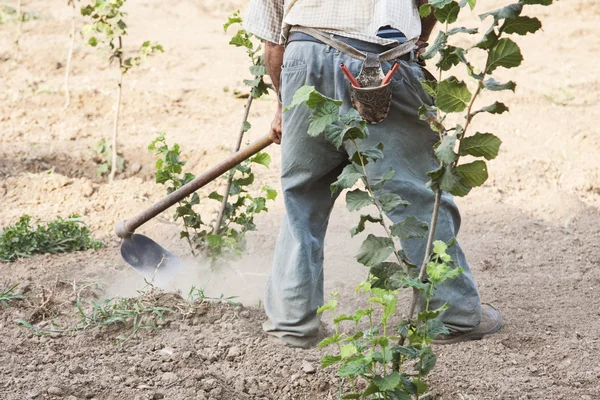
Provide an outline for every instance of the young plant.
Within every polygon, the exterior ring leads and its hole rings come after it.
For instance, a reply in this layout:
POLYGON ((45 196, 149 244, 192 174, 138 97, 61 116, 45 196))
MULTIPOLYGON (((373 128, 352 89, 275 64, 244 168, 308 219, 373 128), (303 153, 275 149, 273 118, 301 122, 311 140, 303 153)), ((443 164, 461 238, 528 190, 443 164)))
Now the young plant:
MULTIPOLYGON (((96 170, 97 176, 101 177, 108 173, 112 168, 112 146, 107 144, 105 139, 103 138, 92 146, 91 145, 91 149, 94 153, 95 160, 99 165, 96 170)), ((117 165, 116 169, 118 173, 124 171, 125 161, 121 155, 117 154, 117 165)))
POLYGON ((188 294, 188 300, 191 302, 197 302, 202 303, 206 301, 210 301, 212 307, 217 302, 224 302, 236 306, 240 303, 234 300, 239 296, 226 296, 222 293, 219 297, 211 297, 206 295, 203 288, 198 288, 194 285, 192 285, 188 294))
POLYGON ((81 14, 90 18, 92 22, 83 28, 83 34, 92 34, 88 41, 89 46, 96 47, 100 44, 105 44, 109 50, 109 61, 118 60, 120 74, 117 86, 117 94, 112 139, 112 158, 109 182, 113 182, 117 169, 117 146, 119 119, 123 80, 126 73, 134 67, 139 65, 154 53, 164 51, 163 47, 159 44, 148 41, 144 42, 135 56, 124 58, 123 51, 123 39, 127 34, 127 26, 124 20, 125 14, 121 9, 126 0, 96 0, 94 4, 81 7, 81 14))
MULTIPOLYGON (((358 261, 370 268, 369 280, 360 286, 369 296, 369 302, 383 305, 383 318, 375 325, 371 319, 373 308, 357 311, 353 316, 335 316, 336 334, 320 345, 337 344, 340 355, 324 357, 323 366, 339 363, 338 375, 350 380, 351 391, 344 398, 420 398, 427 390, 423 378, 435 364, 435 356, 427 344, 438 335, 449 332, 436 317, 449 306, 429 311, 429 301, 436 286, 459 275, 461 271, 445 251, 453 244, 434 241, 442 191, 463 197, 474 187, 482 185, 488 177, 486 163, 481 158, 491 160, 497 156, 501 141, 491 133, 477 133, 467 136, 473 117, 483 112, 499 115, 509 109, 500 101, 476 110, 473 104, 482 91, 515 90, 515 82, 499 83, 489 75, 498 67, 511 68, 520 65, 522 58, 518 45, 502 35, 533 33, 542 27, 539 19, 519 15, 527 4, 550 5, 552 0, 523 0, 480 16, 483 21, 492 16, 493 22, 482 38, 469 48, 462 48, 448 43, 452 36, 458 34, 476 35, 478 29, 460 27, 449 29, 449 25, 455 22, 460 11, 467 5, 474 9, 475 0, 431 0, 420 8, 421 17, 432 13, 445 26, 433 45, 422 57, 429 59, 438 54, 439 82, 433 79, 422 81, 423 87, 435 100, 435 106, 423 105, 419 110, 420 118, 427 121, 440 138, 434 149, 441 166, 428 173, 431 181, 427 184, 434 192, 435 203, 430 225, 411 216, 390 226, 384 214, 398 207, 410 205, 396 194, 385 191, 385 183, 395 174, 391 169, 378 182, 368 178, 365 165, 383 159, 383 143, 361 151, 357 143, 368 136, 367 124, 353 108, 339 116, 340 101, 323 96, 312 87, 302 87, 295 94, 292 102, 285 110, 304 104, 313 109, 308 134, 312 136, 322 135, 337 148, 350 141, 355 150, 343 172, 332 186, 332 192, 353 188, 358 181, 365 187, 347 192, 346 201, 349 211, 356 211, 368 206, 375 206, 376 214, 361 215, 358 225, 351 230, 352 235, 362 232, 367 222, 381 224, 386 236, 368 235, 359 250, 358 261), (387 333, 387 320, 396 311, 395 290, 412 287, 413 297, 407 317, 398 326, 398 345, 390 347, 390 337, 387 333), (419 270, 408 261, 397 245, 397 240, 426 236, 427 240, 425 256, 419 270), (369 316, 369 329, 349 336, 339 335, 339 323, 346 320, 358 322, 365 316, 369 316), (453 76, 442 80, 443 72, 458 64, 465 66, 476 87, 472 94, 466 83, 453 76), (481 69, 476 69, 466 56, 475 50, 487 52, 486 63, 481 69), (448 124, 448 114, 464 112, 464 124, 448 124), (402 373, 404 362, 416 359, 417 374, 402 373), (425 300, 425 309, 415 316, 416 305, 422 296, 425 300), (481 159, 459 164, 462 155, 481 159), (357 380, 366 381, 366 385, 357 385, 357 380), (395 262, 387 261, 391 255, 395 262)), ((319 311, 336 309, 335 299, 319 311)))
MULTIPOLYGON (((244 80, 244 83, 250 87, 251 91, 247 100, 237 140, 234 149, 234 153, 240 150, 244 135, 251 127, 248 117, 250 109, 253 99, 262 97, 264 95, 268 94, 268 89, 272 89, 272 85, 268 84, 264 82, 264 77, 267 73, 263 55, 258 55, 262 48, 260 44, 255 45, 253 38, 257 40, 261 44, 261 39, 255 37, 243 29, 239 29, 230 42, 231 45, 245 48, 251 61, 250 72, 255 78, 251 80, 244 80)), ((227 207, 234 174, 229 174, 223 196, 220 209, 212 233, 216 236, 222 227, 223 221, 227 207)), ((239 11, 236 11, 223 26, 225 31, 233 24, 241 24, 242 22, 239 11)))
POLYGON ((69 106, 70 102, 69 79, 70 74, 72 57, 74 48, 76 31, 76 11, 75 0, 68 0, 67 4, 71 9, 72 14, 71 19, 70 39, 69 48, 67 56, 65 72, 64 88, 65 100, 64 107, 65 109, 69 106))
POLYGON ((10 302, 16 300, 21 300, 25 298, 25 296, 21 294, 17 293, 15 293, 16 288, 20 285, 17 283, 5 290, 0 289, 0 302, 4 307, 8 307, 10 302))
POLYGON ((0 262, 12 262, 19 258, 29 257, 36 254, 48 253, 52 254, 92 249, 96 250, 102 247, 102 242, 93 239, 88 228, 82 221, 78 215, 72 215, 66 219, 58 218, 43 225, 38 222, 37 227, 33 227, 31 216, 23 215, 17 223, 4 229, 0 235, 0 262))
MULTIPOLYGON (((233 177, 229 193, 230 200, 227 204, 220 229, 214 230, 214 221, 210 223, 205 222, 197 210, 200 205, 200 196, 196 193, 181 201, 175 211, 174 220, 182 219, 184 229, 179 236, 186 239, 194 255, 199 252, 207 254, 214 264, 220 257, 238 257, 245 248, 245 236, 247 232, 257 230, 253 220, 257 214, 268 211, 266 202, 270 200, 274 200, 277 194, 275 190, 266 186, 262 187, 256 196, 249 194, 249 188, 254 182, 254 174, 252 170, 252 164, 258 164, 269 168, 271 160, 270 155, 261 152, 236 167, 229 172, 233 177)), ((186 161, 180 159, 181 150, 179 144, 174 144, 171 148, 167 145, 164 133, 159 133, 157 138, 149 145, 148 149, 161 157, 156 163, 156 182, 167 186, 167 194, 171 193, 195 178, 194 174, 182 171, 186 161)), ((224 197, 213 191, 207 198, 222 203, 224 197)))

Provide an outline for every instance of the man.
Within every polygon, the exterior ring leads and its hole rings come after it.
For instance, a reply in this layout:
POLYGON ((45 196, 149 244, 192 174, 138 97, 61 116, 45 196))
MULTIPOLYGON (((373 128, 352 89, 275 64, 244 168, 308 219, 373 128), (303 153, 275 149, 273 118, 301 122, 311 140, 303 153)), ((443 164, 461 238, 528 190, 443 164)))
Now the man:
MULTIPOLYGON (((286 211, 276 246, 273 267, 266 289, 265 310, 269 320, 262 326, 267 333, 294 347, 309 347, 315 343, 320 324, 316 311, 323 303, 323 244, 329 216, 337 196, 331 196, 330 187, 348 161, 346 149, 338 150, 322 137, 312 138, 307 135, 310 111, 305 105, 282 114, 282 108, 289 104, 296 90, 305 85, 311 85, 326 96, 343 100, 342 114, 350 108, 349 82, 338 66, 343 62, 355 76, 360 72, 362 62, 305 33, 307 28, 314 28, 365 53, 381 53, 405 42, 422 43, 427 41, 436 20, 432 17, 421 20, 414 0, 251 0, 245 24, 247 30, 266 41, 265 60, 268 71, 281 100, 271 126, 271 139, 281 145, 282 163, 281 178, 286 211)), ((400 57, 400 67, 392 80, 393 98, 389 114, 382 122, 369 126, 370 137, 361 142, 361 146, 369 147, 382 141, 385 146, 383 160, 367 165, 369 177, 376 181, 392 166, 396 176, 386 184, 386 189, 398 194, 412 205, 406 208, 400 207, 387 214, 396 223, 411 214, 425 221, 430 221, 434 198, 432 191, 426 187, 427 172, 439 166, 431 148, 438 138, 425 122, 419 120, 417 110, 424 103, 431 104, 432 98, 421 88, 420 79, 424 78, 423 68, 415 61, 414 52, 400 57)), ((449 301, 451 307, 439 317, 452 332, 437 338, 436 343, 450 343, 481 338, 500 329, 502 321, 500 312, 488 304, 481 305, 476 284, 461 248, 458 244, 448 250, 454 261, 464 269, 464 274, 437 288, 431 307, 436 308, 449 301)), ((458 234, 461 217, 450 195, 443 195, 436 238, 447 241, 458 234)), ((425 239, 402 240, 402 247, 412 262, 420 266, 425 250, 425 239)), ((382 62, 385 73, 391 66, 391 62, 382 62)))

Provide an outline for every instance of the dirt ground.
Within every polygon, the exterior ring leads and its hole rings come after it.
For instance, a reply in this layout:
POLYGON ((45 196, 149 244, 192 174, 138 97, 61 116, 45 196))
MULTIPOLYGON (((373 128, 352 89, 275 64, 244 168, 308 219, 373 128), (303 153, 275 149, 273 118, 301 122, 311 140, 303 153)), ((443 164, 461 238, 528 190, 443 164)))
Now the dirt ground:
MULTIPOLYGON (((269 341, 259 327, 264 317, 259 306, 280 219, 284 211, 281 197, 258 220, 258 231, 250 236, 247 257, 216 275, 192 260, 189 269, 166 288, 183 294, 145 293, 139 301, 178 310, 159 323, 164 329, 142 332, 121 347, 114 339, 121 333, 108 329, 39 337, 14 321, 20 318, 50 329, 52 321, 63 327, 77 319, 76 295, 87 301, 134 294, 146 284, 119 257, 119 241, 111 234, 115 222, 127 218, 160 198, 165 190, 153 182, 154 159, 145 149, 158 131, 166 131, 169 142, 181 143, 190 170, 198 173, 227 155, 233 147, 245 102, 232 94, 247 76, 245 52, 227 45, 229 36, 221 28, 226 16, 247 3, 239 0, 162 2, 155 0, 130 0, 127 5, 130 34, 123 43, 128 53, 145 40, 159 41, 167 50, 125 77, 120 134, 126 169, 111 186, 98 176, 91 146, 110 135, 118 69, 77 37, 71 80, 71 106, 63 111, 62 86, 71 14, 64 1, 25 0, 24 9, 38 14, 40 19, 24 24, 18 55, 13 44, 15 24, 0 25, 0 223, 0 228, 13 223, 24 213, 45 220, 78 212, 105 246, 102 250, 64 255, 44 255, 0 265, 0 289, 16 283, 30 297, 0 310, 0 399, 335 399, 339 383, 332 371, 319 369, 320 350, 293 350, 269 341), (205 288, 208 295, 240 296, 244 306, 208 303, 191 305, 184 300, 192 284, 205 288)), ((440 358, 432 376, 432 386, 441 399, 600 399, 600 209, 600 128, 600 81, 596 68, 600 49, 600 0, 563 0, 548 8, 530 8, 544 23, 544 31, 518 39, 526 59, 520 69, 498 71, 497 80, 517 80, 517 92, 499 96, 511 107, 510 115, 481 117, 474 128, 498 134, 504 141, 500 157, 489 164, 490 181, 459 202, 464 219, 459 239, 467 253, 484 301, 496 304, 502 310, 506 324, 500 333, 480 342, 436 348, 440 358)), ((359 304, 352 291, 366 272, 354 259, 360 241, 350 239, 348 231, 356 218, 339 203, 332 216, 326 250, 326 292, 340 291, 343 308, 359 304)), ((139 229, 182 257, 187 257, 186 247, 178 238, 178 228, 168 212, 139 229)), ((276 101, 272 98, 255 102, 250 113, 250 140, 265 134, 276 101)), ((259 180, 278 189, 279 151, 275 145, 268 149, 274 160, 270 169, 259 170, 259 180)), ((481 13, 507 2, 496 0, 479 3, 481 13)), ((207 203, 205 213, 213 211, 215 205, 207 203)), ((474 14, 464 22, 477 22, 474 14)))

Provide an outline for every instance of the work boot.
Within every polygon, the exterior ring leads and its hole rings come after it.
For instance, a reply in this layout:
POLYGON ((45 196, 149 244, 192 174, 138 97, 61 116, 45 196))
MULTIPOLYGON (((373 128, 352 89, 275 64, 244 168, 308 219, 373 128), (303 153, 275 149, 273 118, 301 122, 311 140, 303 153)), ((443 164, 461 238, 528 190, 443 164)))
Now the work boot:
POLYGON ((466 341, 482 339, 484 336, 493 334, 497 332, 501 329, 503 323, 500 311, 491 305, 487 304, 482 304, 482 317, 480 323, 470 331, 466 332, 452 332, 448 334, 440 334, 431 342, 434 344, 452 344, 466 341))

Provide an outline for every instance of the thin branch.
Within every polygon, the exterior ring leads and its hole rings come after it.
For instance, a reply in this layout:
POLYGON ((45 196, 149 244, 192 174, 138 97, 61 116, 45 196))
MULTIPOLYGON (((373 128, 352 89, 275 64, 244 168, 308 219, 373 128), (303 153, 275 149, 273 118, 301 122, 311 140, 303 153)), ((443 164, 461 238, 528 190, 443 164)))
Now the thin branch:
MULTIPOLYGON (((231 173, 229 177, 227 182, 222 201, 220 210, 213 229, 213 234, 218 235, 222 225, 226 207, 233 178, 235 174, 231 173)), ((238 152, 241 147, 245 131, 245 126, 247 122, 250 108, 253 101, 253 96, 251 92, 246 104, 241 126, 239 132, 237 142, 233 153, 238 152)))
POLYGON ((117 170, 117 149, 118 129, 118 125, 120 109, 121 98, 122 90, 122 85, 124 73, 122 67, 122 55, 121 51, 122 47, 122 38, 119 36, 118 40, 119 42, 117 53, 118 54, 119 66, 120 76, 119 74, 118 91, 115 115, 113 127, 112 150, 112 158, 111 169, 109 177, 109 183, 112 183, 115 177, 117 170))
POLYGON ((67 58, 66 67, 64 84, 65 100, 64 108, 67 109, 70 103, 69 78, 72 58, 74 47, 76 30, 75 29, 76 21, 76 17, 75 6, 73 2, 72 16, 71 23, 70 39, 70 44, 68 53, 67 58))

